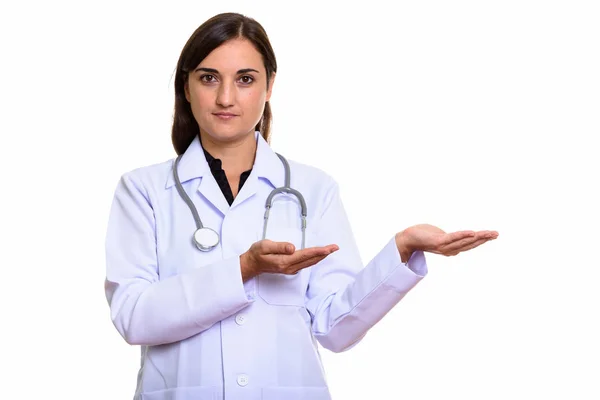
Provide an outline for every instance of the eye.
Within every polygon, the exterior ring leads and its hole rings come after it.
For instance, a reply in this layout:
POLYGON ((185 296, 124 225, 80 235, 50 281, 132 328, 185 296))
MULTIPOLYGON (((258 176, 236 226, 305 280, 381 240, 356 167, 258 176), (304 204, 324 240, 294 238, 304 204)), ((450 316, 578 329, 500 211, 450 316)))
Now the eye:
POLYGON ((200 79, 202 82, 209 83, 214 82, 215 78, 213 75, 209 74, 205 74, 200 77, 200 79))
POLYGON ((253 77, 248 75, 245 75, 240 78, 240 81, 245 84, 249 84, 253 82, 254 81, 253 77))

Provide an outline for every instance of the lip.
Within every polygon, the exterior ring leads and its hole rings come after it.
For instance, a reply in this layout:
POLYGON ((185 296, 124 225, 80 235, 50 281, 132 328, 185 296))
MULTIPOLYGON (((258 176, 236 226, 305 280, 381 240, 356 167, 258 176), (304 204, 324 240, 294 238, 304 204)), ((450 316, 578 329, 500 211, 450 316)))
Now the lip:
POLYGON ((212 114, 221 119, 227 120, 237 116, 236 114, 228 113, 214 113, 212 114))

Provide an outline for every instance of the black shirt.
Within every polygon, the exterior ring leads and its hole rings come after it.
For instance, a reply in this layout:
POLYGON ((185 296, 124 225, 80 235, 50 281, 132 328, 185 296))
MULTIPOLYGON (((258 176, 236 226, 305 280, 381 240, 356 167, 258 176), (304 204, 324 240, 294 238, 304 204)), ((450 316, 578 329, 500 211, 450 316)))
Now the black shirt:
MULTIPOLYGON (((216 159, 211 155, 203 148, 204 153, 209 166, 214 177, 222 192, 231 207, 234 200, 233 194, 225 172, 222 168, 222 162, 220 159, 216 159)), ((251 169, 244 172, 240 175, 240 179, 238 189, 238 194, 247 179, 253 169, 251 169)))

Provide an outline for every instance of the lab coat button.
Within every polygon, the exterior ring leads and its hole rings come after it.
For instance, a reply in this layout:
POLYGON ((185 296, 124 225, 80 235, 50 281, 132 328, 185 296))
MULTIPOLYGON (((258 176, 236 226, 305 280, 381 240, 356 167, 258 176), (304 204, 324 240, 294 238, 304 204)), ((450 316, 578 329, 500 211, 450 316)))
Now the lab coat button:
POLYGON ((237 381, 238 385, 243 387, 247 385, 249 381, 249 377, 245 374, 240 374, 239 376, 238 374, 237 381))
POLYGON ((236 323, 239 325, 243 325, 246 321, 246 316, 243 314, 238 314, 235 318, 236 323))

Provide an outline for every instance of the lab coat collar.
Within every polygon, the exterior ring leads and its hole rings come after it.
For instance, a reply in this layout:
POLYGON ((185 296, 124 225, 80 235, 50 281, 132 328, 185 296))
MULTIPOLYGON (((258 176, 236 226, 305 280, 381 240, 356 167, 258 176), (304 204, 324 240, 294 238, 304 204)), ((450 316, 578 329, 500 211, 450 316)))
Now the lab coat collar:
MULTIPOLYGON (((193 179, 203 177, 206 173, 210 173, 210 169, 198 137, 196 136, 186 150, 179 161, 178 170, 179 178, 182 184, 193 179)), ((172 169, 174 165, 175 160, 173 160, 171 169, 168 175, 165 188, 167 189, 174 186, 175 182, 172 169)))
MULTIPOLYGON (((224 214, 230 208, 212 174, 204 153, 198 136, 196 136, 179 161, 178 174, 182 184, 193 179, 202 178, 198 190, 218 209, 224 214)), ((252 171, 233 203, 232 207, 246 200, 255 194, 259 183, 259 179, 264 179, 274 188, 284 186, 285 172, 282 162, 259 132, 255 130, 255 138, 257 142, 257 150, 252 171)), ((167 178, 166 188, 174 187, 174 179, 172 169, 167 178)))
MULTIPOLYGON (((268 180, 274 188, 283 186, 285 178, 283 164, 277 155, 263 137, 259 131, 255 131, 255 138, 257 141, 257 150, 254 164, 251 175, 268 180)), ((190 180, 203 177, 207 174, 211 174, 210 167, 207 162, 198 136, 196 136, 191 143, 181 158, 179 165, 178 172, 181 183, 184 183, 190 180)), ((172 169, 167 178, 165 188, 168 189, 174 185, 174 179, 172 169)))

